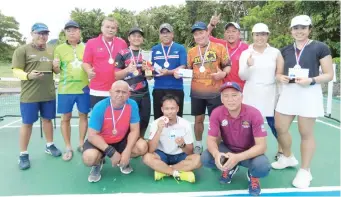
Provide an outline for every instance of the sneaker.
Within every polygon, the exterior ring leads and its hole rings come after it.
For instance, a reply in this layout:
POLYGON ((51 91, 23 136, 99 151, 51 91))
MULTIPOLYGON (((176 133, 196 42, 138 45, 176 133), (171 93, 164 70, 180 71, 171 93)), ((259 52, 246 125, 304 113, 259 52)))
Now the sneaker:
POLYGON ((169 175, 159 172, 155 171, 154 174, 154 178, 156 181, 161 179, 166 176, 167 176, 169 175))
POLYGON ((60 150, 56 148, 56 147, 53 143, 52 145, 48 147, 46 145, 45 153, 49 154, 55 157, 58 157, 62 155, 60 154, 62 154, 60 150))
POLYGON ((23 154, 19 156, 19 167, 21 170, 25 170, 31 167, 30 166, 29 154, 23 154))
POLYGON ((305 189, 309 187, 310 185, 311 179, 312 181, 312 176, 310 170, 309 171, 304 169, 299 169, 299 170, 296 175, 292 183, 293 186, 300 189, 305 189))
POLYGON ((186 172, 181 171, 180 174, 178 181, 180 179, 182 181, 188 181, 186 182, 194 183, 195 181, 195 177, 194 173, 190 171, 186 172))
POLYGON ((278 160, 282 155, 283 157, 283 153, 281 152, 277 152, 276 156, 275 157, 275 161, 279 161, 278 160))
POLYGON ((252 177, 252 176, 249 172, 248 170, 247 175, 247 177, 249 182, 248 191, 249 189, 249 194, 252 196, 259 196, 261 192, 260 181, 259 183, 259 178, 252 177))
POLYGON ((194 154, 196 154, 201 155, 203 151, 203 147, 199 146, 195 146, 194 151, 193 150, 194 154))
POLYGON ((100 164, 93 166, 92 167, 90 173, 88 177, 88 181, 91 182, 98 182, 101 178, 101 170, 103 166, 103 158, 100 163, 100 164))
POLYGON ((223 184, 230 184, 232 180, 232 178, 237 171, 239 170, 239 166, 237 164, 234 168, 228 171, 227 169, 227 171, 223 171, 221 176, 219 180, 220 183, 223 184))
POLYGON ((130 165, 130 164, 125 165, 127 166, 120 167, 120 169, 121 173, 126 174, 130 174, 133 170, 133 169, 130 165))
POLYGON ((287 157, 283 155, 281 155, 278 160, 279 161, 276 161, 271 164, 272 168, 277 169, 283 169, 289 167, 294 167, 299 164, 298 163, 297 159, 292 155, 289 157, 287 157))

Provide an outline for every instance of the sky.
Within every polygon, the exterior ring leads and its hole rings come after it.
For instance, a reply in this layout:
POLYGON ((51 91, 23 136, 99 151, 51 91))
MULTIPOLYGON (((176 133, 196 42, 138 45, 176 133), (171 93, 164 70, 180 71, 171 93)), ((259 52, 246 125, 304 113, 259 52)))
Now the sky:
POLYGON ((65 24, 69 19, 71 11, 76 7, 88 10, 87 11, 100 8, 105 14, 109 14, 114 8, 124 8, 129 10, 138 12, 151 7, 155 7, 163 5, 173 5, 177 6, 185 3, 185 0, 61 0, 57 1, 39 0, 8 0, 6 1, 1 1, 0 9, 3 14, 7 16, 12 16, 20 23, 19 32, 30 41, 31 39, 30 33, 32 25, 36 22, 43 22, 49 27, 50 33, 49 39, 53 39, 58 38, 58 35, 65 24))

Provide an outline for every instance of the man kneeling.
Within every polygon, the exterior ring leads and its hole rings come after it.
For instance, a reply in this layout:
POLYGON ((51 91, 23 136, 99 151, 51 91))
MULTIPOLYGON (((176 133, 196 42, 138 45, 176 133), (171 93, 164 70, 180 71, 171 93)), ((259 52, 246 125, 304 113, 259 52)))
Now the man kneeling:
POLYGON ((264 127, 264 121, 260 112, 254 107, 242 104, 242 94, 239 85, 234 82, 226 82, 221 89, 221 98, 223 105, 216 108, 216 109, 211 113, 207 140, 208 150, 202 153, 201 160, 205 167, 213 168, 217 168, 222 171, 222 175, 220 178, 220 183, 230 183, 234 174, 238 171, 239 165, 248 168, 247 177, 249 184, 249 193, 255 196, 259 195, 261 191, 259 179, 268 175, 270 170, 270 165, 268 159, 264 154, 266 150, 266 139, 267 133, 264 127), (219 140, 221 135, 223 141, 219 140))
POLYGON ((143 158, 143 162, 148 166, 155 170, 154 177, 155 175, 155 180, 159 180, 165 176, 171 175, 177 180, 192 182, 195 182, 195 174, 191 171, 198 168, 201 166, 200 161, 200 156, 193 153, 193 137, 190 123, 186 120, 176 115, 179 110, 179 102, 177 98, 171 95, 165 95, 161 102, 161 109, 164 115, 153 122, 151 126, 149 140, 148 144, 149 148, 149 152, 143 158))
POLYGON ((88 133, 88 139, 84 144, 83 160, 86 166, 92 167, 88 180, 90 182, 98 182, 101 178, 101 171, 105 156, 109 157, 113 167, 119 166, 122 173, 127 174, 131 173, 133 170, 129 164, 130 158, 144 155, 148 149, 146 141, 139 139, 140 135, 139 120, 140 122, 138 107, 137 103, 133 100, 129 99, 129 85, 121 80, 115 82, 112 86, 110 92, 110 97, 101 101, 95 105, 90 118, 88 133))

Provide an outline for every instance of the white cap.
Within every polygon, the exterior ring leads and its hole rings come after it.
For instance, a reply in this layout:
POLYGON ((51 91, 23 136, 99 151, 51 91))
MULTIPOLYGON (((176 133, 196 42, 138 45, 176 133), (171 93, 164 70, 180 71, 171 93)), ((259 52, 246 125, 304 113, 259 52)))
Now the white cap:
POLYGON ((258 23, 254 25, 252 29, 252 33, 264 32, 269 33, 270 33, 270 32, 267 25, 263 23, 258 23))
POLYGON ((234 22, 228 22, 225 26, 225 31, 229 26, 233 26, 237 29, 240 30, 240 28, 239 24, 238 24, 234 22))
POLYGON ((300 15, 295 17, 291 20, 291 24, 290 28, 294 27, 295 26, 300 25, 307 26, 312 25, 312 22, 309 16, 305 15, 300 15))

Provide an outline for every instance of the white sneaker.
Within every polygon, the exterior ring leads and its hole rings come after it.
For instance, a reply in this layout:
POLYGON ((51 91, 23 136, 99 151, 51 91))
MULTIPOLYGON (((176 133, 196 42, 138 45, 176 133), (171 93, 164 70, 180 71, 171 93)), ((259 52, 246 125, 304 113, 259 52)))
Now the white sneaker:
POLYGON ((312 181, 312 176, 310 170, 308 171, 304 169, 299 169, 299 170, 296 175, 292 183, 293 186, 300 189, 304 189, 309 187, 310 185, 311 179, 312 181))
POLYGON ((283 169, 289 167, 294 167, 299 164, 298 163, 297 159, 292 155, 289 157, 287 157, 283 155, 281 155, 278 160, 279 161, 276 161, 271 164, 272 168, 277 169, 283 169))

